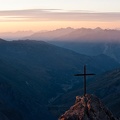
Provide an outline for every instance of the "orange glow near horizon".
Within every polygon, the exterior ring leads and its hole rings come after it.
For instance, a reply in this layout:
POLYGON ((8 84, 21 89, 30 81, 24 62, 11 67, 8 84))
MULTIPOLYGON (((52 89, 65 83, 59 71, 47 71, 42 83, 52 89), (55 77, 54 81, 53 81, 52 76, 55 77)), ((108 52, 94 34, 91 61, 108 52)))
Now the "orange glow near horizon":
POLYGON ((120 21, 114 22, 107 22, 91 21, 42 21, 38 22, 0 22, 0 32, 10 32, 23 31, 27 31, 31 30, 37 32, 37 31, 46 30, 52 30, 60 28, 72 27, 73 28, 79 28, 83 27, 88 28, 93 28, 100 27, 104 29, 107 28, 111 29, 115 29, 119 27, 117 26, 120 26, 120 21))
POLYGON ((72 27, 73 28, 79 28, 83 27, 88 28, 94 28, 99 27, 103 28, 112 29, 120 28, 120 9, 119 4, 120 6, 120 0, 109 0, 111 1, 103 0, 84 0, 82 1, 78 0, 72 1, 74 0, 29 0, 29 4, 28 5, 28 1, 22 0, 11 0, 13 1, 7 0, 5 0, 1 2, 0 7, 0 32, 10 32, 23 31, 27 31, 31 30, 37 32, 35 31, 48 30, 54 30, 60 28, 72 27))

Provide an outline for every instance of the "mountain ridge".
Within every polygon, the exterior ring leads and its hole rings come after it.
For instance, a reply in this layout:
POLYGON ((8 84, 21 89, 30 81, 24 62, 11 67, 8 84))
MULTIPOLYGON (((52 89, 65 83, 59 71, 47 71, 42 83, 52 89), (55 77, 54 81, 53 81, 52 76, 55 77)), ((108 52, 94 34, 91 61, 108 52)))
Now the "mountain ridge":
POLYGON ((25 39, 34 39, 38 40, 53 41, 74 41, 78 42, 76 41, 83 42, 103 42, 108 41, 110 42, 114 40, 115 41, 119 41, 120 37, 120 30, 110 29, 102 29, 98 27, 94 29, 88 28, 81 28, 75 29, 68 27, 69 28, 64 28, 58 29, 51 31, 43 32, 41 33, 39 32, 32 35, 24 38, 25 39))
POLYGON ((103 42, 107 41, 108 42, 115 41, 113 42, 119 41, 120 37, 120 30, 114 29, 103 29, 99 27, 95 28, 78 28, 74 29, 76 28, 66 27, 68 28, 61 28, 49 31, 42 31, 38 32, 28 31, 19 31, 12 33, 13 32, 0 33, 0 37, 4 39, 10 40, 14 39, 12 40, 21 39, 27 39, 49 41, 74 41, 79 42, 77 41, 82 42, 103 42))

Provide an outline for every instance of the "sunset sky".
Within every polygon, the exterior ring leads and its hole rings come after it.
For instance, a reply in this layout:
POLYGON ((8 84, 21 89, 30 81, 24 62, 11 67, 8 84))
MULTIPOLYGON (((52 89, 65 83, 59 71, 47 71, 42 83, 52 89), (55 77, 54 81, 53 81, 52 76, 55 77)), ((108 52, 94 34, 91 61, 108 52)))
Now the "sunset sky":
POLYGON ((82 27, 91 28, 99 27, 104 28, 115 28, 120 29, 120 0, 4 0, 0 0, 0 32, 7 32, 12 31, 10 32, 19 31, 23 31, 31 30, 35 31, 46 30, 50 30, 63 27, 71 27, 78 28, 82 27))

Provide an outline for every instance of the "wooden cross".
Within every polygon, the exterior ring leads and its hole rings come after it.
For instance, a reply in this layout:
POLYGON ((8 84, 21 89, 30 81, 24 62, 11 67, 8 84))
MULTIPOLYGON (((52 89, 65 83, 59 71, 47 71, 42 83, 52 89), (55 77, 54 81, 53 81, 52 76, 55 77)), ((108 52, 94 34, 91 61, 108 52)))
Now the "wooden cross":
POLYGON ((90 74, 86 73, 86 65, 84 65, 84 73, 82 74, 76 74, 73 76, 84 76, 84 97, 86 94, 86 76, 96 75, 92 73, 90 74))

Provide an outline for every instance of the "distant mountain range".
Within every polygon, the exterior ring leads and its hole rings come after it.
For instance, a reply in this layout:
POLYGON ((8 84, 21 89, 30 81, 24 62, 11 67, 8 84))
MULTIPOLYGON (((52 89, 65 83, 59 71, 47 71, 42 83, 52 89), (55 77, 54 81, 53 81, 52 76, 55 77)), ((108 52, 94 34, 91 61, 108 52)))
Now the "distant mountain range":
POLYGON ((50 40, 54 41, 52 40, 57 40, 58 38, 66 35, 71 34, 71 32, 75 31, 75 29, 69 27, 67 28, 62 28, 50 31, 42 32, 38 32, 24 38, 23 39, 39 40, 46 41, 52 41, 50 40))
POLYGON ((32 31, 19 31, 15 32, 0 32, 0 38, 2 38, 10 41, 11 40, 17 40, 22 38, 26 36, 30 36, 30 35, 35 33, 32 31))
POLYGON ((34 120, 32 119, 40 120, 38 119, 44 120, 48 120, 48 115, 50 120, 54 120, 53 116, 49 112, 47 108, 49 104, 53 102, 61 95, 68 91, 72 90, 79 83, 81 87, 82 85, 80 80, 79 82, 79 78, 75 78, 74 75, 76 73, 82 72, 83 67, 84 63, 88 65, 88 72, 102 73, 103 72, 114 69, 120 66, 120 64, 113 59, 105 55, 101 54, 102 55, 92 57, 77 53, 70 50, 55 46, 51 44, 41 41, 31 41, 27 40, 23 41, 6 41, 0 38, 0 118, 4 118, 6 120, 34 120))
POLYGON ((94 29, 88 28, 83 28, 75 29, 68 27, 69 28, 65 28, 57 29, 52 31, 42 32, 35 33, 29 36, 24 38, 25 39, 39 40, 54 41, 74 41, 79 42, 77 41, 82 42, 99 42, 103 41, 101 42, 110 41, 119 41, 120 39, 120 30, 107 29, 103 29, 99 28, 100 27, 94 29))
POLYGON ((86 28, 74 29, 69 27, 67 28, 63 28, 50 31, 43 31, 35 33, 34 33, 31 31, 21 31, 14 33, 0 33, 0 36, 4 38, 7 38, 7 40, 17 39, 21 39, 25 40, 26 39, 42 41, 46 41, 52 44, 65 48, 72 50, 81 54, 85 54, 89 56, 94 56, 102 54, 104 54, 111 57, 120 63, 120 56, 118 51, 120 51, 120 30, 104 29, 99 28, 99 27, 94 29, 86 28))
POLYGON ((120 30, 104 29, 102 29, 98 27, 98 28, 93 29, 87 28, 89 29, 85 28, 76 29, 70 28, 58 29, 53 31, 49 31, 41 33, 36 33, 30 36, 23 38, 26 39, 39 40, 43 40, 55 45, 72 50, 79 53, 84 54, 91 56, 95 56, 97 55, 104 54, 109 56, 116 60, 116 61, 120 63, 120 53, 119 55, 120 47, 120 30))
POLYGON ((87 42, 85 41, 90 42, 96 42, 100 41, 98 42, 113 41, 111 42, 115 41, 119 41, 120 39, 120 30, 110 29, 102 29, 98 27, 94 29, 88 28, 80 28, 76 29, 69 27, 67 28, 62 28, 54 30, 48 31, 32 32, 34 31, 24 31, 10 32, 6 32, 0 33, 0 37, 8 40, 17 39, 26 39, 47 41, 66 41, 87 42))

